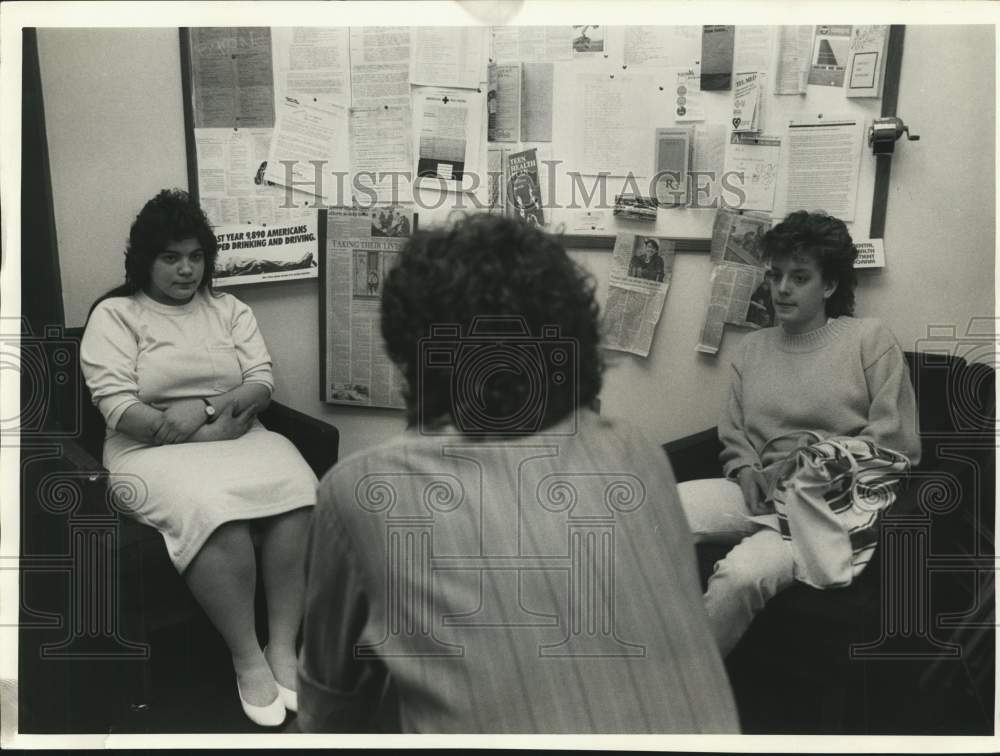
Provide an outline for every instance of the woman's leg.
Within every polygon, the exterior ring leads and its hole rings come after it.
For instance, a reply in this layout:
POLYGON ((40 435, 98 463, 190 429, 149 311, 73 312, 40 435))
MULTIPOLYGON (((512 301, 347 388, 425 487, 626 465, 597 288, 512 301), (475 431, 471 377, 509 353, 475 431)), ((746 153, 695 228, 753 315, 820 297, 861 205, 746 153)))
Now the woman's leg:
POLYGON ((724 479, 703 479, 678 484, 678 490, 682 506, 696 542, 737 543, 717 565, 708 583, 704 599, 710 626, 724 658, 732 650, 766 602, 793 582, 793 562, 790 548, 778 532, 752 519, 738 483, 724 479))
POLYGON ((305 545, 310 518, 311 508, 306 507, 269 518, 265 521, 262 542, 262 568, 265 592, 267 600, 269 637, 266 655, 276 680, 283 686, 292 690, 296 690, 296 640, 302 616, 305 585, 304 563, 305 545))
POLYGON ((247 521, 235 521, 224 524, 215 530, 188 566, 183 575, 190 589, 224 639, 231 653, 233 664, 244 700, 256 706, 264 706, 274 701, 278 693, 273 676, 259 646, 255 628, 254 605, 256 570, 254 551, 247 521))
POLYGON ((716 564, 704 597, 709 622, 723 658, 733 649, 756 616, 770 599, 793 583, 793 559, 790 546, 777 531, 762 527, 755 533, 745 538, 716 564))

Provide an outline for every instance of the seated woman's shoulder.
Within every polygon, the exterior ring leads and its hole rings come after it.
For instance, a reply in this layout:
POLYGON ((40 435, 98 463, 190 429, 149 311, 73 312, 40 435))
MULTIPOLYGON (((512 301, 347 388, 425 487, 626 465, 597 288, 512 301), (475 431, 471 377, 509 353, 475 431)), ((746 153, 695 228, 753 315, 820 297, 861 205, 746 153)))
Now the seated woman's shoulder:
POLYGON ((840 320, 844 321, 848 325, 859 332, 868 335, 876 336, 882 334, 892 335, 891 331, 881 319, 872 317, 865 317, 841 316, 840 320))
POLYGON ((862 318, 844 316, 839 318, 856 333, 865 351, 883 353, 888 349, 894 346, 898 346, 898 340, 892 331, 881 319, 868 317, 862 318))
POLYGON ((231 314, 235 314, 244 311, 252 311, 249 305, 234 295, 224 291, 215 290, 211 291, 205 289, 199 294, 210 308, 231 314))
POLYGON ((139 307, 137 299, 133 296, 124 295, 110 297, 103 299, 95 305, 88 317, 88 322, 96 316, 101 317, 109 317, 117 318, 126 317, 139 311, 139 307))

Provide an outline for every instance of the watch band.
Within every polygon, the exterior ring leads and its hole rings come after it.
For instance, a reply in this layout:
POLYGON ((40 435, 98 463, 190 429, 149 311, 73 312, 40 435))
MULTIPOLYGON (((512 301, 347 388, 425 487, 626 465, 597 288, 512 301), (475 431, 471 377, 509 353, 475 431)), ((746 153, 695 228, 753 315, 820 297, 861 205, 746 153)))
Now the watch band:
POLYGON ((215 420, 217 415, 217 411, 207 398, 203 397, 201 398, 205 405, 206 423, 211 423, 215 420))

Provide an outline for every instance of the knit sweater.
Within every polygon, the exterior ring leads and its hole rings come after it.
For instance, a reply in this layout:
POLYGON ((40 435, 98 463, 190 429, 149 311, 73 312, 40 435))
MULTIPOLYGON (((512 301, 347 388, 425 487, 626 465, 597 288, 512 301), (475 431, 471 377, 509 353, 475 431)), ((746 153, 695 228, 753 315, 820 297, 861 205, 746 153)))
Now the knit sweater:
POLYGON ((794 437, 763 447, 779 435, 810 430, 826 437, 837 435, 861 436, 907 456, 914 466, 920 461, 920 449, 915 398, 903 352, 892 333, 879 320, 842 317, 831 319, 823 327, 804 334, 788 334, 779 326, 746 334, 732 362, 731 388, 718 429, 724 449, 720 456, 725 476, 732 477, 743 465, 764 468, 784 458, 798 443, 794 437))

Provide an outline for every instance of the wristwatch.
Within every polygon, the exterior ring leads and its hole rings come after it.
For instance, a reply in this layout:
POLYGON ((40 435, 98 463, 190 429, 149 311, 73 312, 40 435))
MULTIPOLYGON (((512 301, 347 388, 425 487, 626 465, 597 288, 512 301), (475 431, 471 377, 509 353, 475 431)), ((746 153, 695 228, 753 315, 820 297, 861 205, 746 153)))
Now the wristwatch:
POLYGON ((216 410, 206 397, 202 397, 202 400, 205 404, 206 423, 211 424, 216 418, 216 410))

